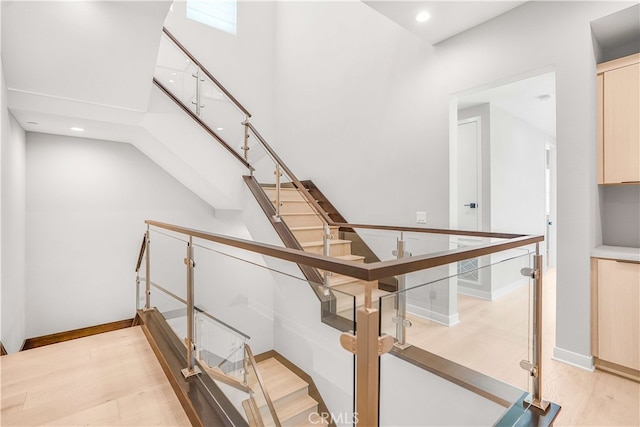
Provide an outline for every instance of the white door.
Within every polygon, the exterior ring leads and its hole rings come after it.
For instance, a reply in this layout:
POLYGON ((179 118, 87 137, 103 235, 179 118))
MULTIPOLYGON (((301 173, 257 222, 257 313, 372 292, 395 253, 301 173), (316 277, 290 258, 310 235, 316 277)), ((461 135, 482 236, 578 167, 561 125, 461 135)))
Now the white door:
POLYGON ((463 230, 479 231, 482 229, 480 207, 481 183, 481 152, 480 117, 458 122, 457 137, 457 190, 456 194, 457 228, 463 230))

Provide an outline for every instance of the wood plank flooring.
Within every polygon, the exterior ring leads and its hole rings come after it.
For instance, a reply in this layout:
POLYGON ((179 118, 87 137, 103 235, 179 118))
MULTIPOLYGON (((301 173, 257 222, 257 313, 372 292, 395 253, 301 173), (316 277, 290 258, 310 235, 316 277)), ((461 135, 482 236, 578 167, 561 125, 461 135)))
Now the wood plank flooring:
POLYGON ((11 354, 0 358, 0 399, 1 405, 0 424, 8 426, 58 425, 63 426, 90 425, 129 426, 155 425, 160 426, 189 426, 189 421, 144 335, 139 325, 137 326, 11 354))
MULTIPOLYGON (((413 326, 407 330, 409 343, 520 388, 528 390, 528 376, 519 366, 519 361, 527 358, 530 351, 527 331, 530 313, 528 309, 529 299, 529 288, 524 286, 493 302, 462 295, 458 298, 460 323, 450 327, 412 317, 413 326)), ((589 372, 552 359, 552 353, 555 342, 555 299, 556 291, 555 270, 549 269, 544 275, 543 360, 543 397, 561 405, 562 409, 556 421, 555 426, 640 426, 640 384, 612 374, 601 371, 589 372)))

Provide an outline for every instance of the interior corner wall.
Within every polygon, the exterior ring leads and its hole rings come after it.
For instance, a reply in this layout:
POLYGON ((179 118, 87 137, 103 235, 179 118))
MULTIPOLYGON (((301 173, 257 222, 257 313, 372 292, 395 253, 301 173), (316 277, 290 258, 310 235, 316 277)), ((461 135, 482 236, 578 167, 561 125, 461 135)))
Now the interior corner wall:
MULTIPOLYGON (((135 315, 135 265, 147 219, 180 224, 191 228, 208 230, 246 237, 246 229, 237 218, 215 214, 213 208, 195 195, 130 144, 29 132, 26 139, 26 243, 27 257, 26 292, 27 338, 130 318, 135 315)), ((180 250, 180 258, 175 262, 181 267, 184 253, 180 250)))
POLYGON ((0 262, 1 288, 0 308, 1 316, 0 325, 2 343, 9 353, 18 351, 25 338, 25 277, 26 265, 25 234, 25 170, 26 166, 25 153, 25 132, 7 108, 6 101, 7 92, 2 63, 0 62, 1 81, 0 104, 1 123, 0 174, 1 197, 0 208, 0 233, 1 239, 0 262))
POLYGON ((507 82, 551 67, 556 71, 558 191, 557 316, 557 348, 568 354, 578 354, 588 366, 590 358, 590 252, 597 234, 592 201, 598 197, 595 166, 596 116, 595 58, 589 22, 634 4, 630 2, 529 2, 468 31, 432 47, 423 45, 418 39, 361 2, 281 2, 277 3, 276 120, 278 136, 276 150, 301 179, 312 179, 349 221, 400 225, 413 224, 416 210, 427 211, 428 226, 444 227, 448 226, 448 145, 450 96, 495 82, 507 82))

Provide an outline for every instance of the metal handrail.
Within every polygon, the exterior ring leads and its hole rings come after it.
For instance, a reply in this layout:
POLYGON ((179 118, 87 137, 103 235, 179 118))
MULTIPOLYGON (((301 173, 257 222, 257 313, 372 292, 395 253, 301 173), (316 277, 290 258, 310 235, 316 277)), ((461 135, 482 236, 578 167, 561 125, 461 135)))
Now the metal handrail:
POLYGON ((256 375, 257 380, 261 390, 265 398, 269 411, 271 414, 274 421, 276 427, 282 427, 278 417, 273 403, 269 395, 259 370, 253 354, 251 349, 249 345, 245 343, 245 348, 249 362, 251 365, 256 375))
MULTIPOLYGON (((146 220, 145 224, 206 240, 297 263, 345 275, 367 281, 371 281, 439 266, 519 247, 538 243, 544 241, 544 236, 526 235, 517 235, 504 241, 488 243, 474 247, 465 247, 429 254, 367 264, 363 264, 299 250, 271 245, 193 229, 151 220, 146 220)), ((490 238, 493 233, 486 233, 490 238)))
POLYGON ((172 42, 189 57, 190 60, 205 73, 208 78, 231 100, 237 108, 241 110, 247 117, 251 117, 251 115, 247 109, 218 81, 191 53, 185 46, 181 44, 171 32, 165 27, 163 27, 163 31, 172 42))

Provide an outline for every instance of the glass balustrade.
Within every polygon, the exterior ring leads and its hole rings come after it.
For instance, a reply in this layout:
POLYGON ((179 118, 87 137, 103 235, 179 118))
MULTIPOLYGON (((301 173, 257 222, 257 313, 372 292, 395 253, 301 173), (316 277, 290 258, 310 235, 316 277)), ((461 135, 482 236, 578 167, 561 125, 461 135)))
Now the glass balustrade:
MULTIPOLYGON (((258 381, 263 355, 274 349, 292 361, 313 378, 328 406, 345 418, 353 419, 354 386, 354 355, 345 351, 340 344, 339 331, 318 321, 323 311, 334 318, 332 324, 346 331, 355 331, 355 310, 363 296, 325 287, 323 283, 308 282, 295 263, 269 257, 203 239, 193 238, 191 242, 191 256, 194 263, 194 335, 195 359, 205 375, 209 375, 241 414, 248 418, 247 411, 254 407, 265 425, 280 425, 286 421, 276 420, 267 402, 271 399, 276 413, 287 399, 276 392, 270 397, 269 388, 273 381, 262 372, 263 382, 258 381), (252 350, 257 357, 252 364, 249 354, 252 350)), ((187 342, 186 266, 187 248, 190 240, 172 231, 150 228, 151 305, 162 314, 181 341, 187 342)), ((332 416, 318 409, 297 415, 294 421, 302 423, 320 422, 318 417, 332 416)), ((144 295, 146 271, 141 267, 140 294, 144 295)), ((144 304, 143 298, 139 297, 139 306, 144 304)))
MULTIPOLYGON (((438 366, 445 360, 447 369, 440 374, 467 376, 480 384, 504 384, 502 398, 487 399, 487 419, 491 425, 500 418, 506 409, 526 392, 531 392, 531 375, 521 365, 532 361, 532 278, 521 273, 532 267, 532 254, 525 248, 517 248, 478 258, 464 268, 458 263, 410 273, 397 277, 403 289, 379 298, 380 334, 396 337, 397 352, 408 353, 427 364, 438 366)), ((426 408, 430 408, 428 425, 438 425, 446 420, 446 424, 475 425, 473 412, 454 414, 453 407, 463 402, 463 398, 453 406, 449 403, 435 404, 426 399, 419 405, 420 398, 410 399, 415 405, 412 411, 403 404, 399 404, 396 397, 385 388, 396 383, 398 375, 396 361, 386 355, 381 358, 381 421, 394 419, 406 420, 407 424, 398 423, 394 425, 411 425, 426 408)), ((419 387, 413 379, 407 379, 406 387, 419 387)), ((468 395, 469 391, 458 391, 460 396, 468 395)), ((526 407, 522 405, 515 410, 524 412, 526 407)), ((470 401, 476 399, 469 394, 470 401)), ((421 372, 425 378, 430 376, 421 372)))

